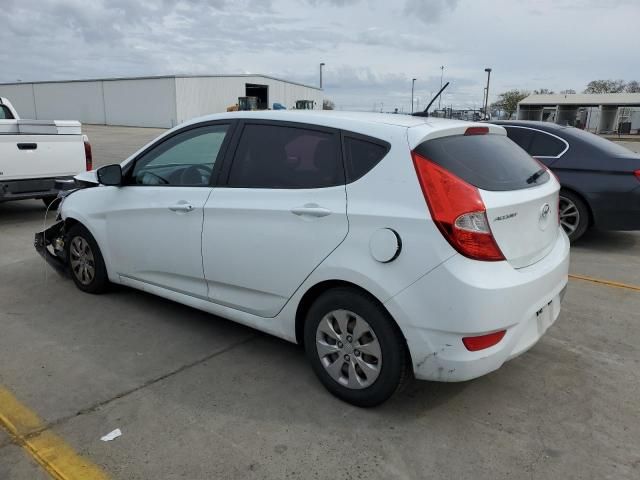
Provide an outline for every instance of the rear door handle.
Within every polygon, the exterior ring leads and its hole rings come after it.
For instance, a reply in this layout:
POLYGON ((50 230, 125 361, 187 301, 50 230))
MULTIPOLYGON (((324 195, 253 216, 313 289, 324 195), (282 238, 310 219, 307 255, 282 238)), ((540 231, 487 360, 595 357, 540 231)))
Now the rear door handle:
POLYGON ((331 210, 321 207, 316 204, 306 204, 301 207, 295 207, 291 209, 291 213, 300 216, 323 217, 329 215, 333 212, 331 210))
POLYGON ((37 143, 17 143, 17 148, 20 150, 33 150, 37 149, 37 143))
POLYGON ((194 210, 194 206, 192 204, 186 203, 178 203, 176 204, 168 207, 170 211, 179 212, 190 212, 194 210))

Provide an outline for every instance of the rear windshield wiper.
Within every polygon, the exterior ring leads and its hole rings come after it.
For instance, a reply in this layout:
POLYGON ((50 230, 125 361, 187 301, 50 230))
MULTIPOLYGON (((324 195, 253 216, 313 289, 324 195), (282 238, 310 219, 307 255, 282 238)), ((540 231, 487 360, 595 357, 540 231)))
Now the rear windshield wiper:
POLYGON ((526 183, 529 184, 535 183, 538 179, 539 178, 546 173, 546 169, 542 168, 536 172, 526 179, 526 183))

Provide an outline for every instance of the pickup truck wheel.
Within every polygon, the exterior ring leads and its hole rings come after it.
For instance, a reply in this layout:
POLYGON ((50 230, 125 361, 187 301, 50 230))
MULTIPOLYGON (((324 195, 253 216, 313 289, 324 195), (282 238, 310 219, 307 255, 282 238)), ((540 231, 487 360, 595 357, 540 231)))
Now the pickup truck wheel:
POLYGON ((84 292, 96 294, 101 293, 107 290, 109 283, 105 265, 99 248, 95 240, 88 230, 80 224, 76 224, 69 231, 67 235, 67 255, 71 276, 78 288, 84 292))
POLYGON ((307 357, 320 381, 335 396, 351 404, 362 407, 373 407, 387 400, 403 386, 410 377, 409 354, 402 334, 386 311, 369 296, 355 289, 340 287, 325 292, 314 302, 308 312, 305 323, 304 340, 307 357))

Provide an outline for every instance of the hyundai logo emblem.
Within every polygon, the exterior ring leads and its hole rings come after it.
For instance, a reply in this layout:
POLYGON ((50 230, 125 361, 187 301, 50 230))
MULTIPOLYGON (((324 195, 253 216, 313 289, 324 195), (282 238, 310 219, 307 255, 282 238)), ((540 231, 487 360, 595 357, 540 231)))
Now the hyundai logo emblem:
POLYGON ((547 203, 545 203, 542 208, 541 211, 541 219, 546 219, 550 211, 550 205, 547 203))

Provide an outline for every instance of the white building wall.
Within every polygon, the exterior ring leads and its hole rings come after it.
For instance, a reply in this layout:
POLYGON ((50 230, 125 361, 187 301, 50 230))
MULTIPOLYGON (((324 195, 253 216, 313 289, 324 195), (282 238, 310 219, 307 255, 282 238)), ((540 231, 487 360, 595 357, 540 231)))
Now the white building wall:
POLYGON ((296 100, 315 100, 315 109, 322 110, 323 93, 321 90, 278 80, 257 76, 247 76, 245 77, 196 77, 176 78, 177 119, 179 123, 200 116, 215 113, 225 112, 228 107, 237 103, 238 97, 246 96, 246 84, 268 85, 268 105, 271 109, 274 103, 280 103, 289 109, 294 108, 296 100))
POLYGON ((225 112, 228 106, 236 104, 238 98, 246 95, 246 84, 268 85, 268 104, 270 109, 277 102, 289 109, 294 108, 297 100, 315 100, 315 109, 322 110, 323 92, 318 89, 260 76, 214 76, 209 77, 178 77, 60 82, 26 83, 6 85, 0 85, 0 95, 9 99, 23 118, 69 120, 78 120, 82 123, 169 128, 192 118, 213 113, 225 112))
POLYGON ((7 85, 0 85, 0 97, 4 97, 8 99, 14 107, 21 118, 34 119, 38 118, 36 114, 36 107, 33 92, 33 84, 29 83, 21 83, 23 84, 7 85))
POLYGON ((78 120, 83 123, 96 124, 105 124, 105 112, 103 100, 103 82, 97 81, 82 82, 38 83, 33 85, 38 119, 57 120, 78 120))
POLYGON ((103 82, 106 124, 111 125, 153 127, 169 128, 177 124, 176 111, 175 78, 169 78, 120 80, 111 80, 103 82))

